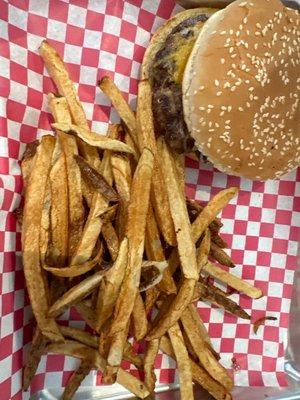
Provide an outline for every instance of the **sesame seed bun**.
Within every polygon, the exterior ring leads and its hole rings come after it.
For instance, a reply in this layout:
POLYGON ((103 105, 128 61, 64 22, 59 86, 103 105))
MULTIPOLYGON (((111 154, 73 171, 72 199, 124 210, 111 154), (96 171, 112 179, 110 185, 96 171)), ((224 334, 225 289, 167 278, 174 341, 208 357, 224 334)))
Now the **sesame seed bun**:
POLYGON ((279 0, 237 0, 225 9, 213 14, 205 24, 196 41, 185 70, 183 81, 183 105, 186 124, 199 149, 218 169, 227 173, 252 179, 264 180, 278 178, 300 165, 300 123, 299 100, 300 85, 299 62, 300 58, 299 15, 296 11, 284 7, 279 0))

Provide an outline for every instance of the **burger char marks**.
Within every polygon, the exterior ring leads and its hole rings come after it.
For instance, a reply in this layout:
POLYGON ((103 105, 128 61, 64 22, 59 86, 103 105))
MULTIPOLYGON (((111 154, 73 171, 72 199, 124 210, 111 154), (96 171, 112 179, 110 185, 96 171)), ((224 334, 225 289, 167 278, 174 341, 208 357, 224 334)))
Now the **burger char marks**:
POLYGON ((152 102, 156 134, 163 135, 170 146, 176 151, 180 153, 188 153, 194 148, 194 141, 189 134, 187 127, 184 120, 182 101, 182 78, 185 66, 194 43, 205 21, 209 18, 210 14, 199 14, 183 21, 174 28, 167 38, 164 46, 156 55, 150 73, 150 79, 153 90, 152 102))

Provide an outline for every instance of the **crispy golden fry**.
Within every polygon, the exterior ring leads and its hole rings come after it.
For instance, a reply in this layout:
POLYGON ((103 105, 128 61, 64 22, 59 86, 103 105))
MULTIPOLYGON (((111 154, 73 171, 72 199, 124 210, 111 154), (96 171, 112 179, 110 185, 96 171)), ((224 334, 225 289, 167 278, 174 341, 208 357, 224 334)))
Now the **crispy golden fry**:
POLYGON ((228 244, 224 241, 220 235, 212 231, 211 239, 213 243, 217 245, 218 247, 222 249, 224 248, 228 248, 228 244))
POLYGON ((111 257, 113 261, 115 261, 117 257, 119 250, 119 240, 115 230, 113 226, 109 221, 108 223, 104 224, 102 228, 102 235, 105 241, 111 257))
MULTIPOLYGON (((103 155, 103 157, 101 163, 100 172, 102 175, 106 180, 111 187, 113 184, 113 179, 114 181, 111 163, 111 157, 115 154, 108 150, 106 150, 103 155)), ((108 138, 116 140, 119 139, 119 135, 120 125, 115 124, 111 124, 108 128, 107 135, 108 138)))
POLYGON ((81 343, 93 348, 98 349, 98 347, 99 337, 91 334, 90 333, 77 328, 62 325, 58 327, 60 328, 60 330, 65 337, 76 340, 81 343))
POLYGON ((52 126, 55 129, 57 129, 67 133, 75 134, 83 141, 91 146, 100 148, 101 149, 127 153, 134 154, 134 150, 133 150, 128 146, 124 143, 118 140, 108 138, 108 137, 91 131, 88 129, 81 127, 77 125, 64 123, 53 123, 52 126))
POLYGON ((91 361, 88 359, 83 359, 80 364, 79 366, 69 379, 66 386, 65 387, 63 394, 61 398, 63 400, 71 400, 84 379, 90 372, 92 368, 91 365, 91 361))
POLYGON ((199 239, 202 234, 209 225, 215 218, 219 213, 229 202, 238 192, 238 188, 233 187, 231 188, 222 190, 205 206, 192 225, 192 233, 195 243, 199 239))
POLYGON ((138 140, 139 148, 141 152, 145 147, 150 149, 155 157, 156 153, 156 141, 154 131, 153 117, 152 110, 152 93, 150 84, 148 80, 143 80, 139 82, 138 88, 137 109, 137 114, 138 140))
POLYGON ((95 190, 98 190, 107 201, 118 201, 118 197, 117 192, 113 189, 102 175, 96 170, 86 161, 82 157, 75 155, 74 157, 76 162, 80 169, 83 178, 87 183, 90 186, 95 190))
POLYGON ((84 298, 94 290, 100 283, 100 282, 107 271, 102 270, 95 273, 82 281, 78 284, 74 286, 70 289, 59 299, 51 306, 48 313, 49 317, 56 317, 62 313, 70 306, 78 302, 84 298))
POLYGON ((255 321, 253 326, 253 330, 256 335, 257 333, 257 332, 260 326, 262 326, 265 322, 266 321, 270 320, 272 321, 276 321, 277 319, 276 317, 272 316, 265 316, 255 321))
POLYGON ((124 349, 124 354, 123 356, 124 360, 125 360, 130 362, 138 368, 141 368, 143 365, 143 361, 141 357, 137 354, 136 353, 132 345, 127 341, 125 344, 124 349))
POLYGON ((196 324, 196 329, 200 332, 201 336, 206 343, 209 348, 213 349, 212 343, 206 328, 200 316, 196 306, 195 304, 190 304, 188 307, 190 315, 193 319, 194 324, 196 324))
MULTIPOLYGON (((193 223, 200 213, 204 210, 204 206, 200 204, 195 200, 191 200, 193 199, 186 198, 186 202, 189 216, 190 217, 191 223, 193 223)), ((216 233, 217 234, 222 227, 223 225, 221 221, 217 216, 209 225, 209 227, 212 233, 216 233)))
POLYGON ((208 391, 216 400, 232 400, 232 398, 231 394, 227 392, 223 385, 211 378, 209 374, 202 368, 192 360, 191 359, 191 364, 192 374, 194 381, 201 385, 204 389, 208 391))
POLYGON ((134 336, 137 341, 138 341, 142 340, 145 336, 147 332, 148 326, 148 322, 144 304, 143 300, 140 294, 141 293, 137 293, 132 313, 132 320, 134 331, 134 336))
POLYGON ((180 391, 182 400, 190 400, 194 399, 193 390, 192 377, 192 373, 190 361, 188 354, 181 331, 177 322, 170 328, 169 328, 168 332, 176 359, 179 373, 180 391))
POLYGON ((185 156, 184 154, 180 154, 174 153, 174 160, 177 170, 177 174, 179 181, 179 185, 181 189, 183 197, 185 197, 185 156))
POLYGON ((31 171, 35 161, 35 157, 37 148, 39 144, 39 139, 34 141, 26 144, 26 147, 22 157, 21 164, 22 177, 23 179, 24 187, 25 191, 26 189, 31 171))
POLYGON ((204 235, 204 236, 200 244, 199 248, 197 252, 197 263, 199 271, 200 273, 203 267, 206 263, 208 259, 208 255, 210 251, 211 243, 211 237, 210 230, 208 229, 206 229, 204 235))
POLYGON ((57 140, 52 160, 52 166, 49 178, 51 194, 51 206, 50 210, 51 230, 51 244, 50 248, 51 260, 51 264, 64 266, 66 264, 68 257, 68 215, 69 211, 68 194, 68 185, 66 165, 66 161, 64 153, 62 152, 59 139, 57 140))
MULTIPOLYGON (((101 246, 100 249, 94 259, 93 259, 82 264, 77 265, 73 265, 66 267, 63 268, 59 267, 50 267, 46 265, 43 265, 43 268, 54 275, 60 277, 66 277, 71 278, 79 276, 84 274, 90 271, 91 270, 100 263, 102 257, 103 251, 103 246, 101 246)), ((103 264, 103 269, 105 269, 109 266, 103 264)))
POLYGON ((152 95, 150 85, 148 81, 141 81, 139 85, 137 105, 137 119, 139 148, 141 152, 145 146, 150 148, 155 157, 152 180, 151 195, 151 201, 156 217, 157 223, 164 238, 169 245, 174 246, 176 245, 176 238, 174 226, 171 216, 170 208, 168 200, 168 196, 161 167, 160 155, 157 155, 157 149, 153 123, 152 106, 152 95))
POLYGON ((159 284, 161 281, 163 277, 164 272, 166 269, 168 265, 167 261, 143 261, 140 281, 139 288, 140 292, 145 291, 159 284))
POLYGON ((44 136, 37 150, 35 163, 31 173, 26 191, 23 220, 22 231, 23 263, 26 282, 32 308, 39 327, 43 335, 54 341, 62 341, 63 338, 54 319, 47 317, 49 296, 49 288, 41 270, 40 259, 39 237, 46 184, 50 171, 51 163, 51 159, 55 144, 55 139, 50 136, 44 136))
POLYGON ((116 229, 121 240, 124 236, 126 227, 128 210, 128 206, 130 199, 130 194, 132 178, 131 167, 130 161, 126 155, 116 153, 111 156, 111 163, 112 169, 117 191, 120 199, 119 206, 117 224, 116 229))
POLYGON ((221 268, 211 263, 207 262, 203 268, 205 272, 222 282, 227 284, 238 291, 242 292, 254 299, 259 298, 263 296, 262 290, 241 279, 234 275, 229 273, 221 268))
POLYGON ((98 84, 100 88, 107 96, 110 100, 128 129, 128 131, 136 146, 138 145, 137 139, 137 135, 136 120, 134 113, 131 109, 118 88, 112 80, 108 76, 104 76, 99 82, 98 84))
POLYGON ((141 156, 132 181, 131 198, 128 213, 128 221, 126 233, 129 248, 126 272, 114 312, 114 319, 110 333, 111 339, 111 344, 107 363, 117 371, 122 359, 123 350, 127 335, 128 324, 133 308, 136 294, 138 290, 144 246, 145 228, 149 202, 150 187, 153 167, 153 154, 145 147, 141 156), (129 298, 128 293, 131 294, 129 298))
POLYGON ((225 265, 231 268, 234 268, 235 266, 234 262, 232 260, 228 254, 221 248, 217 246, 214 242, 211 242, 210 253, 209 252, 210 257, 214 259, 218 262, 223 265, 225 265))
POLYGON ((191 344, 193 349, 201 363, 201 364, 211 376, 211 377, 217 381, 221 384, 229 391, 233 388, 233 383, 225 368, 216 360, 213 354, 207 346, 203 338, 199 329, 197 329, 197 324, 194 323, 194 319, 190 314, 189 309, 187 309, 182 313, 181 319, 184 329, 191 344))
POLYGON ((104 279, 105 281, 105 286, 103 291, 99 291, 98 304, 97 302, 96 313, 97 317, 96 330, 99 331, 104 323, 110 318, 113 312, 116 301, 120 292, 120 288, 123 280, 127 263, 128 255, 128 240, 125 236, 120 246, 119 252, 116 260, 112 268, 106 275, 104 279))
POLYGON ((146 291, 145 305, 145 309, 147 314, 151 311, 155 304, 157 300, 160 295, 160 291, 157 286, 155 286, 150 289, 146 291))
POLYGON ((145 384, 151 393, 153 393, 155 388, 156 376, 155 377, 154 366, 156 357, 159 350, 160 339, 155 339, 147 343, 147 347, 144 359, 145 384))
MULTIPOLYGON (((203 368, 198 365, 192 360, 190 358, 190 363, 191 367, 193 380, 198 383, 206 390, 217 400, 231 400, 231 394, 227 393, 224 387, 213 379, 203 368)), ((160 341, 160 349, 170 357, 175 358, 174 352, 170 340, 165 336, 163 336, 160 341)))
MULTIPOLYGON (((47 346, 46 350, 50 353, 61 354, 70 356, 82 359, 89 357, 95 363, 94 368, 101 369, 99 370, 104 371, 105 367, 105 361, 96 350, 75 341, 68 340, 64 344, 56 343, 52 343, 47 346)), ((120 368, 117 375, 117 382, 139 398, 146 398, 150 394, 146 387, 141 381, 125 371, 121 368, 120 368)))
POLYGON ((87 220, 84 227, 83 233, 78 244, 75 252, 73 257, 71 261, 71 265, 76 264, 81 264, 85 262, 90 259, 103 225, 103 219, 100 217, 108 211, 108 202, 98 193, 93 196, 92 203, 87 220))
POLYGON ((237 304, 234 301, 227 297, 227 294, 214 286, 207 283, 198 282, 196 286, 200 287, 201 293, 200 299, 204 300, 209 301, 224 309, 232 314, 245 319, 251 319, 250 315, 248 314, 237 304))
MULTIPOLYGON (((60 144, 65 157, 68 185, 69 218, 69 258, 71 258, 81 237, 84 221, 84 211, 82 199, 81 178, 79 167, 73 157, 78 154, 78 150, 75 137, 58 131, 60 144)), ((53 94, 49 94, 48 97, 49 103, 55 122, 62 122, 71 123, 71 117, 66 99, 63 97, 56 98, 53 94)))
POLYGON ((188 306, 192 299, 194 292, 194 288, 197 281, 190 279, 184 279, 176 297, 172 302, 169 308, 167 313, 155 324, 147 335, 146 340, 152 340, 160 337, 166 333, 166 331, 178 321, 186 307, 188 306))
POLYGON ((171 246, 177 246, 176 237, 174 225, 171 215, 170 207, 168 199, 168 195, 165 181, 162 169, 162 165, 158 161, 161 156, 157 155, 154 166, 152 182, 151 193, 151 203, 153 207, 155 214, 156 220, 163 237, 167 243, 171 246))
POLYGON ((176 232, 177 242, 182 271, 185 278, 197 280, 199 275, 197 265, 196 254, 196 250, 193 238, 185 201, 180 193, 180 188, 178 185, 178 181, 176 168, 173 157, 167 145, 163 139, 157 141, 162 159, 162 168, 168 193, 169 202, 172 216, 176 232))
POLYGON ((40 254, 40 260, 42 267, 45 263, 48 251, 50 238, 50 219, 51 197, 51 192, 49 178, 46 183, 46 185, 43 203, 42 214, 40 226, 40 236, 39 240, 40 254))
MULTIPOLYGON (((165 261, 165 258, 160 236, 154 214, 153 209, 150 203, 148 211, 146 228, 145 241, 145 249, 147 256, 149 260, 161 261, 165 261)), ((167 294, 177 293, 177 289, 175 284, 172 278, 169 268, 165 268, 162 279, 159 283, 159 289, 167 294)))
POLYGON ((27 391, 33 378, 38 367, 38 365, 42 355, 43 355, 45 350, 48 340, 45 336, 44 337, 38 327, 35 330, 31 345, 30 350, 26 358, 26 361, 23 372, 23 391, 27 391))
MULTIPOLYGON (((73 83, 70 78, 67 70, 61 58, 54 48, 44 39, 39 49, 40 54, 43 59, 47 69, 57 88, 60 95, 66 98, 72 118, 75 124, 81 127, 88 129, 88 125, 84 111, 77 94, 73 83)), ((96 168, 100 167, 100 160, 96 149, 79 141, 78 143, 80 150, 85 158, 96 168)))

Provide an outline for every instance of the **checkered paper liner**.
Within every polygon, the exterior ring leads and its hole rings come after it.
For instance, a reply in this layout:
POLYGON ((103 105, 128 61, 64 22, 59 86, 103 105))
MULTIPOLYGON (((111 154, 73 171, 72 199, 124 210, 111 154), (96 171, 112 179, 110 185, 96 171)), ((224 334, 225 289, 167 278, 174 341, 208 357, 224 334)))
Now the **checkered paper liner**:
MULTIPOLYGON (((29 393, 21 394, 21 369, 32 337, 33 319, 24 282, 21 257, 20 231, 12 212, 20 203, 22 190, 19 163, 25 144, 50 131, 51 116, 47 107, 46 94, 56 90, 37 51, 42 39, 47 38, 62 56, 75 83, 92 129, 98 132, 105 132, 109 121, 116 122, 119 118, 110 103, 96 86, 97 80, 105 74, 110 75, 133 106, 136 96, 140 63, 152 33, 173 13, 181 9, 170 0, 134 0, 130 1, 96 0, 47 1, 31 0, 0 0, 0 185, 0 255, 1 275, 0 296, 1 304, 0 391, 2 399, 28 399, 30 395, 44 388, 63 386, 78 362, 71 358, 57 355, 43 356, 29 393)), ((221 189, 234 185, 240 187, 240 194, 222 212, 222 235, 229 245, 229 252, 237 265, 233 272, 261 288, 266 296, 253 301, 245 296, 231 296, 256 319, 266 314, 278 317, 277 321, 267 322, 255 336, 250 322, 236 318, 209 305, 199 303, 199 310, 224 365, 230 369, 233 356, 240 369, 235 373, 235 384, 242 386, 285 386, 283 361, 298 242, 300 230, 300 171, 295 171, 278 181, 262 183, 228 176, 188 158, 186 162, 186 189, 188 197, 206 201, 221 189)), ((176 364, 166 356, 159 353, 155 366, 159 384, 177 382, 176 364)), ((66 322, 74 326, 85 327, 76 312, 72 311, 61 318, 66 322)), ((94 372, 85 379, 84 385, 99 385, 101 376, 94 372)), ((103 388, 103 393, 114 393, 121 390, 116 386, 112 389, 103 388)), ((127 363, 123 366, 135 375, 139 373, 127 363)))

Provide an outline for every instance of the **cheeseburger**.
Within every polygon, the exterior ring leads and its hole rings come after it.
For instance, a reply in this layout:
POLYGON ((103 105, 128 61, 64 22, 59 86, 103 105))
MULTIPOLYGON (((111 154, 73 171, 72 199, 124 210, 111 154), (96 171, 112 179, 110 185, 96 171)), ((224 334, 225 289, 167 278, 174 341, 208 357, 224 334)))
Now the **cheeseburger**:
POLYGON ((170 147, 181 154, 197 149, 220 170, 231 174, 248 178, 262 180, 278 178, 297 167, 300 163, 299 99, 300 85, 300 16, 296 11, 286 7, 278 0, 237 0, 224 9, 201 8, 183 11, 169 20, 154 34, 144 57, 142 69, 142 79, 149 79, 152 89, 152 104, 156 133, 164 136, 170 147))

